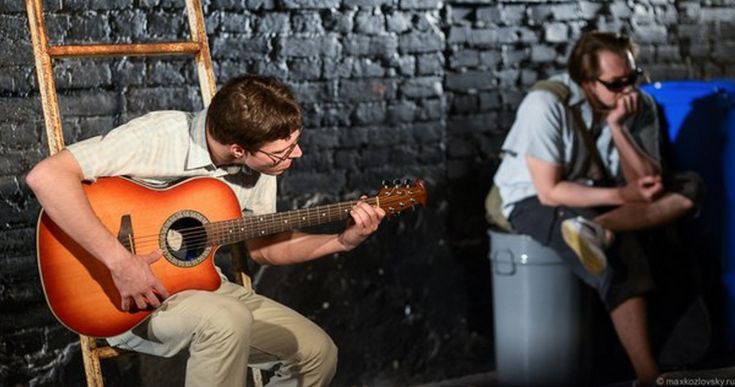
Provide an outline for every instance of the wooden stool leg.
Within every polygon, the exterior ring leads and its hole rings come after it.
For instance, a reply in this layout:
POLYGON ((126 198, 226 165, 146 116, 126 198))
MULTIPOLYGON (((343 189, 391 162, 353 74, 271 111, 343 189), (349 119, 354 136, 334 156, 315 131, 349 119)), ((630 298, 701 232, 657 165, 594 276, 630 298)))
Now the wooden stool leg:
POLYGON ((80 341, 86 377, 88 387, 103 387, 104 385, 101 369, 100 359, 95 351, 96 347, 95 339, 84 335, 80 335, 80 341))

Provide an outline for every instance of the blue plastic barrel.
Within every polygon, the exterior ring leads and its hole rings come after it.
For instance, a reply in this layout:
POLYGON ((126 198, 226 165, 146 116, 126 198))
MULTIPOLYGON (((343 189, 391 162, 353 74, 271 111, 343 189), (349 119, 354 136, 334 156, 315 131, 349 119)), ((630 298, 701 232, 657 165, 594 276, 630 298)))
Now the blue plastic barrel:
POLYGON ((722 258, 726 324, 730 349, 735 349, 735 80, 714 80, 712 81, 674 81, 649 84, 641 87, 647 92, 652 95, 662 109, 668 136, 673 148, 673 167, 679 170, 694 170, 705 180, 706 191, 699 224, 705 242, 710 244, 717 255, 722 258))

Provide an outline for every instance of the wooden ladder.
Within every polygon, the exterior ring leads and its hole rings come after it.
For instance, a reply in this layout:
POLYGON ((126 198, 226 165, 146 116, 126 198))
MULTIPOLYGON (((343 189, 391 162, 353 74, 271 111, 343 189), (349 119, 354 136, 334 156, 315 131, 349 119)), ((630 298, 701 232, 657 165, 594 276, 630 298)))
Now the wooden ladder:
MULTIPOLYGON (((209 104, 216 90, 216 86, 200 0, 185 0, 191 36, 191 40, 174 42, 118 44, 49 45, 43 11, 42 0, 25 0, 29 22, 36 69, 50 156, 65 148, 53 69, 53 58, 110 57, 172 55, 189 55, 195 57, 202 100, 205 107, 209 104)), ((80 341, 87 382, 88 386, 102 387, 104 383, 101 370, 100 359, 112 358, 128 352, 105 345, 99 345, 96 338, 80 335, 80 341)), ((245 250, 243 244, 237 244, 232 247, 233 268, 236 274, 236 281, 244 286, 251 287, 250 278, 244 270, 245 250)), ((252 369, 252 377, 256 386, 262 386, 262 378, 259 369, 252 369)))

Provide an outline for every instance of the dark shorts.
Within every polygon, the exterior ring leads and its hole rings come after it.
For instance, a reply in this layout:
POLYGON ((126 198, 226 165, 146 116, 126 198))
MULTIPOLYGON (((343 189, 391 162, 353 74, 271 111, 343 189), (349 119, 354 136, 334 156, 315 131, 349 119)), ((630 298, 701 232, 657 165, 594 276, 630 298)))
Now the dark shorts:
POLYGON ((645 294, 654 288, 641 234, 636 232, 617 233, 614 244, 605 251, 608 262, 607 268, 601 275, 596 276, 586 271, 573 251, 564 242, 561 232, 561 224, 564 220, 578 216, 593 219, 610 208, 574 208, 562 206, 556 207, 543 206, 535 196, 515 204, 509 220, 516 231, 530 236, 542 244, 555 250, 575 274, 587 284, 596 289, 606 308, 611 311, 627 299, 645 294))

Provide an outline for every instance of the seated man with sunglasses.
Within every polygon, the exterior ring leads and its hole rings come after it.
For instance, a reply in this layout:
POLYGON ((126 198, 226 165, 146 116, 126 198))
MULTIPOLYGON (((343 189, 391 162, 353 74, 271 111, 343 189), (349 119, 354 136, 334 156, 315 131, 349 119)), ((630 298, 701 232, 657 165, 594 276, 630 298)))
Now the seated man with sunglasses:
POLYGON ((696 202, 698 183, 684 178, 667 187, 663 182, 659 148, 659 127, 654 100, 636 87, 642 73, 635 63, 636 48, 629 38, 610 33, 588 32, 574 46, 569 59, 568 72, 537 83, 519 106, 516 119, 503 145, 504 157, 494 179, 502 201, 501 211, 516 231, 528 235, 557 251, 583 281, 595 288, 610 314, 617 333, 641 384, 652 384, 659 373, 649 342, 644 294, 653 288, 646 257, 639 239, 639 230, 668 223, 690 211, 696 202))
MULTIPOLYGON (((302 126, 302 109, 289 89, 271 77, 244 75, 228 81, 215 95, 209 107, 194 114, 178 111, 151 112, 99 136, 76 143, 39 163, 28 175, 27 181, 45 210, 58 226, 109 269, 110 276, 121 297, 120 310, 157 308, 143 323, 124 334, 107 339, 110 345, 167 358, 187 349, 186 386, 245 386, 247 365, 273 371, 270 385, 328 386, 336 373, 338 348, 321 328, 297 312, 246 287, 235 284, 223 277, 220 287, 214 291, 187 290, 171 295, 149 266, 161 258, 162 250, 130 252, 97 219, 82 189, 82 181, 93 181, 102 176, 126 176, 151 184, 167 186, 189 177, 206 176, 223 179, 232 188, 244 212, 266 214, 276 212, 277 176, 283 174, 303 153, 298 144, 302 126)), ((376 231, 386 212, 360 201, 350 212, 351 219, 344 231, 338 234, 310 234, 294 231, 247 240, 247 247, 253 260, 261 264, 284 265, 308 261, 319 257, 353 249, 376 231)))

